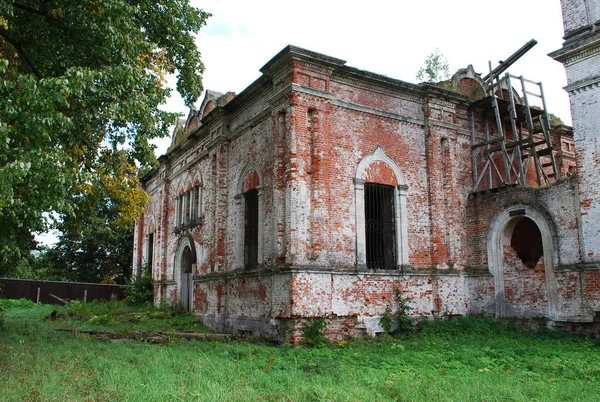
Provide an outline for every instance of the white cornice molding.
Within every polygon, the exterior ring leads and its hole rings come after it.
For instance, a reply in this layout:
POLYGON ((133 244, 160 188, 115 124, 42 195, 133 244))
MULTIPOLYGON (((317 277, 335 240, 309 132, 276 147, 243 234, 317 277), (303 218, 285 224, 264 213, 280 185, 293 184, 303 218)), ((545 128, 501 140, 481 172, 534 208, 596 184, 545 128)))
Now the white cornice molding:
POLYGON ((577 94, 583 92, 596 88, 600 87, 600 75, 583 80, 567 85, 564 89, 571 95, 577 94))
POLYGON ((560 49, 548 54, 551 57, 567 66, 568 66, 583 60, 594 56, 600 53, 600 31, 592 36, 580 39, 571 43, 567 43, 560 49))

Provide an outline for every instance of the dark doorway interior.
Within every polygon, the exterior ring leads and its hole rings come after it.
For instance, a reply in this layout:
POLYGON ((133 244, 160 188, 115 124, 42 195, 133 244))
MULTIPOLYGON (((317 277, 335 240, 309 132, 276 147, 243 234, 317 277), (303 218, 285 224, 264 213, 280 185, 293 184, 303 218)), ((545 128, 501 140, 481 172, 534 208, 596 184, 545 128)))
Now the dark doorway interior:
POLYGON ((511 239, 511 246, 515 251, 520 260, 529 268, 534 268, 538 263, 543 254, 543 247, 541 233, 537 225, 531 219, 524 217, 514 227, 511 239))

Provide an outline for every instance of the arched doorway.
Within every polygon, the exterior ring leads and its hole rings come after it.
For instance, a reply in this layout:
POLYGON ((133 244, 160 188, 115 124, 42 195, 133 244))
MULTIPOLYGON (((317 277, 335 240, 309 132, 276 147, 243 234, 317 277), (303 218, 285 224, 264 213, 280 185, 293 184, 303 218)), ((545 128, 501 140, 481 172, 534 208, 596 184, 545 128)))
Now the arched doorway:
POLYGON ((189 236, 185 236, 180 240, 176 255, 174 278, 178 283, 179 293, 179 302, 185 311, 193 311, 193 276, 197 262, 195 249, 193 240, 189 236))
POLYGON ((547 217, 531 206, 523 205, 514 205, 499 214, 493 219, 488 236, 488 263, 491 272, 494 276, 496 315, 500 317, 546 317, 552 319, 556 318, 557 295, 554 268, 555 244, 553 227, 547 217))
POLYGON ((543 255, 543 243, 540 230, 533 220, 527 217, 516 217, 509 222, 504 231, 502 250, 504 286, 505 316, 526 317, 546 316, 548 312, 548 301, 546 285, 545 262, 543 255))
POLYGON ((185 311, 190 311, 191 309, 193 276, 192 269, 193 264, 194 264, 190 247, 186 246, 183 251, 181 261, 181 284, 180 282, 181 291, 180 302, 185 311))

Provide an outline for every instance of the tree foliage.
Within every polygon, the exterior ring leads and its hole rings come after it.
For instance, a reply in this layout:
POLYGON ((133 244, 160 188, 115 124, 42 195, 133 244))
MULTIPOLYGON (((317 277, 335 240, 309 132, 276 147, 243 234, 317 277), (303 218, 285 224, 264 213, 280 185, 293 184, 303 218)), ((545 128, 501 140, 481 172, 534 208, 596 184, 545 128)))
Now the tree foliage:
POLYGON ((557 126, 564 125, 564 123, 560 117, 551 113, 549 115, 549 123, 551 127, 557 126))
POLYGON ((435 51, 427 56, 422 67, 417 71, 416 79, 420 82, 434 83, 437 82, 444 81, 450 78, 450 73, 448 61, 437 48, 435 51))
POLYGON ((20 0, 0 2, 0 273, 12 267, 26 252, 17 237, 45 229, 44 213, 53 211, 66 216, 81 216, 82 200, 91 197, 90 187, 103 185, 112 197, 117 197, 120 210, 115 216, 123 223, 131 219, 125 211, 135 211, 144 200, 135 194, 135 180, 130 180, 131 166, 146 169, 156 164, 150 140, 168 135, 168 129, 176 116, 158 109, 170 92, 164 87, 166 74, 177 73, 177 88, 189 106, 200 96, 203 67, 194 37, 209 15, 189 5, 188 0, 20 0), (120 165, 123 169, 114 169, 114 164, 120 165))
POLYGON ((54 276, 62 276, 63 280, 87 282, 118 283, 123 284, 127 283, 131 275, 133 248, 133 220, 141 214, 143 206, 149 198, 139 185, 135 165, 127 157, 126 152, 120 151, 115 154, 111 152, 102 152, 98 166, 99 174, 78 189, 79 196, 74 200, 72 212, 63 215, 58 227, 60 233, 58 242, 54 249, 48 250, 48 256, 54 267, 54 276))

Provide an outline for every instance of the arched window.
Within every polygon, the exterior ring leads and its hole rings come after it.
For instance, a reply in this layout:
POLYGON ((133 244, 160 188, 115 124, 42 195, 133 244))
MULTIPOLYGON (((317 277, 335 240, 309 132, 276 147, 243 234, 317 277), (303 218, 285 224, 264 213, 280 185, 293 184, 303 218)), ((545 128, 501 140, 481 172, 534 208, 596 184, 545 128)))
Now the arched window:
POLYGON ((237 214, 236 225, 236 238, 237 242, 236 253, 236 266, 239 268, 243 267, 248 269, 255 268, 263 262, 263 241, 264 211, 261 182, 262 182, 257 170, 249 164, 242 172, 240 182, 238 186, 240 193, 235 196, 236 210, 237 214))
POLYGON ((243 193, 244 203, 244 266, 247 268, 252 268, 256 267, 258 260, 258 190, 253 189, 243 193))
POLYGON ((150 274, 152 273, 154 260, 155 239, 155 235, 156 230, 154 221, 154 217, 150 217, 149 222, 147 228, 145 239, 144 256, 144 268, 148 269, 150 274))
POLYGON ((368 268, 395 269, 397 264, 395 242, 396 238, 395 217, 394 186, 389 185, 373 183, 365 183, 364 187, 365 207, 365 229, 366 251, 366 264, 368 268))
POLYGON ((408 265, 408 255, 406 197, 408 188, 404 183, 404 179, 397 164, 389 157, 385 153, 380 146, 373 153, 364 157, 358 165, 354 182, 355 186, 356 218, 356 263, 358 267, 364 267, 374 269, 396 269, 402 266, 408 265))
POLYGON ((176 200, 176 209, 175 230, 177 231, 190 228, 199 225, 201 222, 202 206, 201 202, 202 194, 201 184, 197 184, 185 191, 181 189, 176 200))
POLYGON ((149 233, 146 237, 146 264, 148 268, 148 269, 152 270, 153 265, 154 247, 154 233, 149 233))

